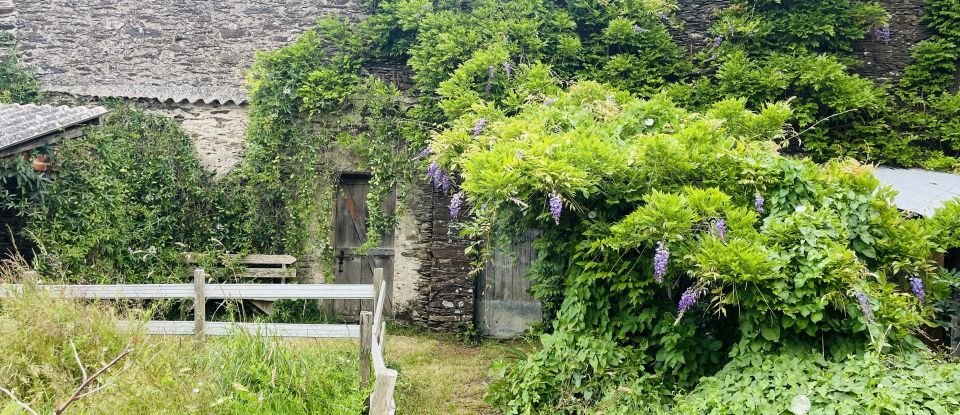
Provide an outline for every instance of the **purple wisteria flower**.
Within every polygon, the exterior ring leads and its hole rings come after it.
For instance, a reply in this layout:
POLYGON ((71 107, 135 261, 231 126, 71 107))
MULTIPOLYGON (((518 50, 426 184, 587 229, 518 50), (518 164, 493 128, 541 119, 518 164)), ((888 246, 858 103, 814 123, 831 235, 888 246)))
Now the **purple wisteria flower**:
POLYGON ((473 128, 472 132, 474 136, 477 136, 481 134, 485 127, 487 123, 488 122, 486 118, 481 118, 476 121, 476 122, 473 128))
POLYGON ((662 241, 659 241, 655 252, 653 265, 654 271, 654 278, 657 283, 662 283, 667 270, 670 253, 669 249, 665 247, 662 241))
POLYGON ((456 219, 459 217, 460 212, 462 205, 464 201, 464 192, 459 192, 454 194, 450 202, 450 207, 449 205, 450 210, 451 218, 456 219))
POLYGON ((554 220, 558 226, 560 220, 562 209, 562 200, 560 195, 556 192, 552 192, 549 199, 549 209, 554 220))
POLYGON ((726 224, 724 219, 717 219, 712 222, 713 233, 720 239, 725 241, 725 237, 727 230, 726 224))
POLYGON ((693 306, 698 302, 700 291, 693 286, 691 286, 682 294, 678 305, 678 311, 682 314, 689 310, 693 306))
POLYGON ((859 303, 861 309, 868 321, 874 321, 874 318, 872 308, 869 302, 869 298, 861 291, 857 291, 856 296, 859 303))
POLYGON ((443 187, 445 192, 449 189, 450 183, 450 179, 448 175, 444 174, 439 165, 433 161, 427 170, 427 177, 431 182, 435 189, 443 187))
POLYGON ((712 47, 716 48, 720 46, 724 40, 724 36, 722 35, 720 35, 716 37, 711 44, 712 47))
POLYGON ((925 292, 923 282, 919 277, 913 277, 908 279, 911 287, 912 293, 919 299, 921 303, 925 303, 925 292))
POLYGON ((665 12, 661 11, 662 12, 658 12, 658 16, 661 21, 668 24, 670 23, 670 19, 669 18, 665 12))
POLYGON ((440 181, 440 187, 444 193, 448 193, 450 189, 452 183, 449 175, 443 175, 443 176, 440 181))
POLYGON ((435 179, 437 176, 438 172, 440 172, 440 167, 438 163, 436 162, 432 162, 428 168, 426 173, 426 177, 435 183, 435 179))
POLYGON ((642 33, 650 31, 638 25, 634 25, 633 29, 634 29, 635 32, 639 34, 642 33))
POLYGON ((505 73, 508 78, 512 76, 512 66, 510 62, 506 62, 503 64, 503 68, 505 73))
POLYGON ((423 158, 427 156, 431 153, 431 151, 428 147, 419 152, 414 156, 414 160, 417 160, 423 158))
POLYGON ((516 157, 521 160, 524 160, 525 158, 525 153, 521 150, 517 150, 516 153, 516 157))
POLYGON ((764 199, 762 195, 758 192, 756 192, 755 195, 755 209, 757 213, 762 214, 765 212, 764 205, 765 200, 764 199))
POLYGON ((871 32, 871 36, 874 42, 878 42, 889 43, 891 39, 891 32, 889 24, 885 24, 884 26, 875 29, 871 32))

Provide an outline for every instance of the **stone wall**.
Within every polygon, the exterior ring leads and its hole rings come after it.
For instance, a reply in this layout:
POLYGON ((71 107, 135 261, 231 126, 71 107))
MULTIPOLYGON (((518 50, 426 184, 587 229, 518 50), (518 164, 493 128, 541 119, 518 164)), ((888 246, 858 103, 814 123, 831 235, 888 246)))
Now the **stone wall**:
POLYGON ((891 42, 884 43, 865 40, 858 43, 855 48, 855 57, 864 62, 858 71, 864 75, 870 77, 879 82, 897 82, 902 74, 905 67, 911 62, 910 53, 910 47, 920 41, 930 36, 929 30, 920 23, 919 19, 923 12, 924 0, 883 0, 879 1, 891 14, 890 24, 891 32, 891 42))
POLYGON ((13 46, 13 41, 15 37, 17 17, 16 10, 12 0, 0 0, 0 57, 2 57, 5 49, 13 46))
POLYGON ((96 85, 147 86, 241 87, 256 51, 277 49, 289 43, 323 16, 333 14, 355 20, 361 18, 362 6, 360 0, 201 0, 179 1, 157 0, 16 0, 19 18, 20 53, 25 62, 36 68, 45 84, 79 86, 96 85))
POLYGON ((415 256, 420 260, 419 277, 416 288, 417 302, 412 311, 412 320, 419 325, 437 330, 463 330, 472 325, 474 317, 474 296, 475 280, 471 273, 470 258, 464 253, 470 242, 460 237, 452 222, 449 211, 450 196, 434 190, 428 183, 421 183, 419 190, 410 196, 410 202, 419 237, 414 248, 401 255, 415 256))

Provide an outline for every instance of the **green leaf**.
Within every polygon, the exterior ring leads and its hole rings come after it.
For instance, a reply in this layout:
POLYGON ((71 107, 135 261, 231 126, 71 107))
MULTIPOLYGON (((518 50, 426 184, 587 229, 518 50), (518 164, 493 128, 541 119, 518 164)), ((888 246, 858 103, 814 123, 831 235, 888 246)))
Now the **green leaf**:
POLYGON ((760 327, 760 332, 763 338, 767 339, 766 340, 774 342, 779 340, 781 330, 779 324, 774 324, 772 325, 764 325, 760 327))

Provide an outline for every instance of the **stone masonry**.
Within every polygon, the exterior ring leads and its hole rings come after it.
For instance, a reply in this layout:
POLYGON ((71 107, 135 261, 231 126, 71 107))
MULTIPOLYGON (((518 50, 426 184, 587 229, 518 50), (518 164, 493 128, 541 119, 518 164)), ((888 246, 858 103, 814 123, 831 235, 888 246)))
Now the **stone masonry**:
POLYGON ((0 0, 0 57, 2 57, 5 49, 7 49, 13 45, 16 32, 16 23, 17 17, 15 8, 12 0, 0 0))

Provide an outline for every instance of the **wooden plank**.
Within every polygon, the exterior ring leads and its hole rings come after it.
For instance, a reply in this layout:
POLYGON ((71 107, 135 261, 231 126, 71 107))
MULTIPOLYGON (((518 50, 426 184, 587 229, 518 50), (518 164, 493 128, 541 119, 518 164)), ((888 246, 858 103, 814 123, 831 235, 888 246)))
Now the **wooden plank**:
POLYGON ((250 299, 265 300, 288 299, 336 299, 369 300, 374 298, 373 286, 369 284, 287 284, 283 285, 275 284, 207 284, 205 290, 206 297, 212 299, 250 299))
MULTIPOLYGON (((64 298, 91 299, 181 299, 194 297, 194 284, 131 284, 129 285, 41 285, 36 288, 47 291, 54 296, 64 298)), ((23 292, 23 287, 19 285, 9 285, 0 288, 0 298, 9 297, 23 292)))
POLYGON ((293 268, 252 268, 248 267, 238 275, 243 278, 279 279, 294 278, 296 277, 296 270, 293 268))
POLYGON ((381 326, 383 310, 385 299, 384 299, 386 292, 386 283, 382 282, 376 302, 374 314, 373 329, 374 327, 374 337, 379 337, 379 330, 381 326))
POLYGON ((360 317, 360 335, 359 374, 361 389, 365 389, 369 387, 371 374, 372 329, 372 312, 363 311, 360 317))
MULTIPOLYGON (((251 334, 269 337, 329 338, 359 338, 360 325, 338 324, 290 324, 256 323, 206 322, 203 334, 215 336, 231 335, 239 330, 245 331, 251 334)), ((193 335, 194 323, 190 321, 150 321, 145 323, 144 328, 148 334, 161 335, 193 335)), ((129 327, 135 327, 140 323, 128 322, 123 325, 129 327)))
MULTIPOLYGON (((370 300, 374 299, 374 290, 372 284, 289 284, 285 285, 271 284, 204 284, 204 296, 209 299, 261 299, 265 300, 288 299, 339 299, 370 300)), ((195 284, 134 284, 132 285, 43 285, 38 287, 58 297, 84 299, 183 299, 195 297, 195 284)), ((0 299, 20 294, 24 289, 19 285, 0 286, 0 299)))
POLYGON ((385 369, 376 373, 376 380, 374 389, 370 399, 370 415, 392 415, 395 411, 395 405, 393 397, 394 393, 398 374, 396 370, 390 369, 385 369))
POLYGON ((378 373, 383 370, 387 369, 385 363, 383 355, 383 350, 376 336, 372 336, 371 347, 371 357, 373 364, 374 372, 378 373))
MULTIPOLYGON (((239 264, 260 265, 290 265, 296 262, 296 258, 292 256, 288 255, 250 254, 252 255, 242 256, 229 254, 227 255, 223 255, 223 258, 239 264)), ((190 264, 194 264, 198 263, 198 254, 194 253, 184 253, 185 261, 190 264)))

